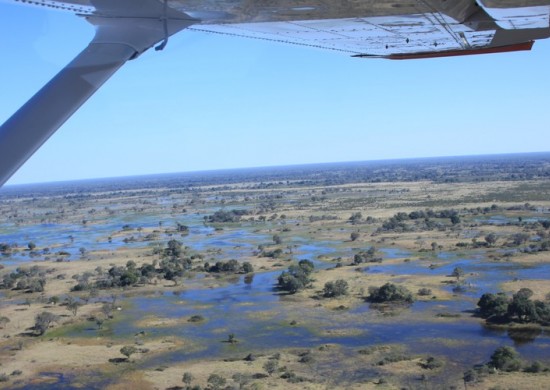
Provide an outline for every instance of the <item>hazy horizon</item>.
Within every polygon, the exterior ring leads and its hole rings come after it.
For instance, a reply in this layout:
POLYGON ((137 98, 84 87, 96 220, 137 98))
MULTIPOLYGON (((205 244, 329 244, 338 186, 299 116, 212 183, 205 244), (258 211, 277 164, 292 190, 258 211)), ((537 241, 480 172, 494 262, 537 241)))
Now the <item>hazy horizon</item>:
POLYGON ((443 156, 409 157, 365 160, 345 161, 335 161, 291 164, 273 165, 222 168, 198 170, 163 172, 121 176, 92 177, 64 180, 59 180, 39 182, 9 183, 0 188, 12 188, 39 185, 73 183, 95 181, 137 178, 143 178, 184 175, 221 173, 222 172, 232 172, 251 170, 265 170, 291 168, 324 166, 354 164, 382 163, 430 160, 438 160, 467 158, 482 158, 523 156, 550 155, 550 151, 541 151, 537 152, 500 153, 490 154, 453 155, 443 156))

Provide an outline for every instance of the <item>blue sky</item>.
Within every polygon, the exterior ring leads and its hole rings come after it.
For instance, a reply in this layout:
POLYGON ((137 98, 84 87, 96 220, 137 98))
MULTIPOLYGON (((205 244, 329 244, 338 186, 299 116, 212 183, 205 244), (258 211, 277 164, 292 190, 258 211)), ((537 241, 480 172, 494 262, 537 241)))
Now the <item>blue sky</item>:
MULTIPOLYGON (((550 62, 550 41, 538 41, 532 52, 402 62, 357 59, 333 52, 188 31, 173 37, 164 52, 150 51, 125 66, 94 96, 10 179, 9 184, 244 167, 416 157, 546 151, 550 150, 550 78, 547 73, 550 62)), ((0 52, 2 56, 0 78, 0 123, 6 119, 87 45, 93 34, 93 27, 72 14, 0 2, 0 52)))

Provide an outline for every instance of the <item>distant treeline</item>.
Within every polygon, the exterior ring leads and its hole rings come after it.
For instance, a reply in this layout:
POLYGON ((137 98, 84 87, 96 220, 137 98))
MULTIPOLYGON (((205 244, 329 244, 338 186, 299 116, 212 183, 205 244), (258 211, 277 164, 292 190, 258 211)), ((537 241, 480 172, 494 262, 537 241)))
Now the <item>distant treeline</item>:
POLYGON ((550 178, 550 153, 519 154, 394 160, 317 164, 293 166, 239 169, 117 178, 3 187, 0 192, 0 197, 55 195, 72 193, 68 196, 78 197, 91 192, 143 190, 165 188, 181 192, 190 191, 200 191, 197 187, 208 186, 218 186, 220 190, 226 185, 238 183, 251 183, 250 188, 259 189, 274 188, 291 185, 340 185, 349 183, 406 182, 425 180, 437 182, 480 182, 500 180, 513 181, 550 178))

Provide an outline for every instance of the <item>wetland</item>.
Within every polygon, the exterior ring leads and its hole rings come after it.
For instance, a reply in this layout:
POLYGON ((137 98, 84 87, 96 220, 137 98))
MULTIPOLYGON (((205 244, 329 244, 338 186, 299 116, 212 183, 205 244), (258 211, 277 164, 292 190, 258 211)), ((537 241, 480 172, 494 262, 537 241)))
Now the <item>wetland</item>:
POLYGON ((234 170, 4 187, 0 192, 0 388, 33 389, 105 388, 110 389, 371 389, 541 389, 550 385, 550 154, 535 154, 385 161, 234 170))

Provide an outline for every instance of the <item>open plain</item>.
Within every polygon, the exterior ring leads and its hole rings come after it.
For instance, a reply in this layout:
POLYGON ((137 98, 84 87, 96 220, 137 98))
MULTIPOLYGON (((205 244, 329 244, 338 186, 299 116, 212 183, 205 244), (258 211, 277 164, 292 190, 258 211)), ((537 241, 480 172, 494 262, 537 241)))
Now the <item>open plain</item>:
POLYGON ((0 387, 34 389, 93 388, 124 389, 334 389, 541 389, 550 386, 550 154, 517 155, 411 160, 256 169, 7 187, 0 192, 0 387))

